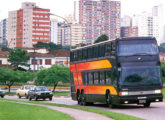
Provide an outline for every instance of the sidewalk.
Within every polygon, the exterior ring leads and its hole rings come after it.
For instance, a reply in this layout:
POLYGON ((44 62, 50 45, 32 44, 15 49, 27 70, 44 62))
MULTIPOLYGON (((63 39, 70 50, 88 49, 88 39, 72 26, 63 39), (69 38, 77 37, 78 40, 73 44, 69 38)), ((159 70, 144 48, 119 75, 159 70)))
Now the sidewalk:
POLYGON ((50 109, 56 110, 67 114, 74 118, 76 120, 115 120, 110 118, 109 118, 103 115, 98 114, 94 113, 81 110, 74 109, 70 108, 60 107, 47 105, 43 105, 28 103, 17 102, 17 103, 22 104, 34 105, 39 106, 46 107, 50 109))

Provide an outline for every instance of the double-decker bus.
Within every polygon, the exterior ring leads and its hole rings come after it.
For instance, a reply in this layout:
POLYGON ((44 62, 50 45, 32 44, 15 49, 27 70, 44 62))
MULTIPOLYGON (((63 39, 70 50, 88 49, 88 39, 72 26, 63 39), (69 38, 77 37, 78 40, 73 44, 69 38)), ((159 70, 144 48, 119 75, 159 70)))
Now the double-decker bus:
POLYGON ((71 61, 70 69, 71 75, 71 95, 73 100, 77 100, 79 104, 83 105, 90 104, 96 102, 102 102, 107 104, 107 105, 112 107, 117 104, 141 104, 145 107, 149 107, 151 102, 159 102, 163 100, 162 81, 161 79, 159 53, 157 43, 155 37, 130 37, 128 38, 121 38, 114 40, 110 40, 87 46, 78 48, 71 50, 71 57, 70 55, 71 61))

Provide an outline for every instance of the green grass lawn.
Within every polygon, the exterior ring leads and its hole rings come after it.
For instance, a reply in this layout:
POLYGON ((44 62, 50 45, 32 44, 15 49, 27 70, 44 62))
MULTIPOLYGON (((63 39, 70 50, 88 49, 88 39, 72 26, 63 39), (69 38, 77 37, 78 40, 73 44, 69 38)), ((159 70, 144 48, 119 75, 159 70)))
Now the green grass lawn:
POLYGON ((0 101, 0 120, 74 120, 74 119, 67 115, 63 113, 57 111, 42 107, 36 106, 27 105, 15 103, 13 103, 5 101, 0 101))
POLYGON ((70 91, 56 91, 52 94, 54 94, 54 96, 70 96, 70 91))
MULTIPOLYGON (((143 120, 143 119, 135 117, 128 115, 124 115, 126 114, 112 112, 110 111, 97 109, 80 106, 66 105, 61 104, 49 103, 34 101, 24 101, 18 100, 0 99, 0 101, 5 101, 3 100, 8 101, 12 101, 23 102, 28 103, 41 104, 54 106, 63 107, 71 108, 76 109, 87 111, 92 112, 99 114, 104 115, 108 117, 112 118, 116 120, 143 120)), ((16 119, 11 119, 14 120, 16 119)), ((34 119, 37 120, 39 119, 34 119)), ((49 119, 44 119, 47 120, 49 119)), ((57 120, 59 119, 54 119, 57 120)), ((28 120, 30 120, 29 118, 28 120)), ((60 120, 62 120, 61 118, 60 120)))

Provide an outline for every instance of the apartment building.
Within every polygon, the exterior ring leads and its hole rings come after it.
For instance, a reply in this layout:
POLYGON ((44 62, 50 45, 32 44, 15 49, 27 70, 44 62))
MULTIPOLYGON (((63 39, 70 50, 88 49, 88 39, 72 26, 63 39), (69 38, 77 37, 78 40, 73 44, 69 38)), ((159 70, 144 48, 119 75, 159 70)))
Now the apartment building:
POLYGON ((31 48, 35 44, 38 42, 46 42, 46 43, 50 42, 50 20, 49 16, 50 10, 37 7, 36 4, 37 3, 29 2, 25 2, 23 3, 22 4, 22 8, 18 10, 12 11, 9 12, 8 17, 8 47, 11 48, 16 48, 14 47, 21 48, 25 47, 27 48, 31 48))
MULTIPOLYGON (((82 42, 86 44, 91 44, 102 34, 106 34, 109 38, 110 39, 114 39, 120 37, 120 1, 104 0, 80 0, 79 3, 79 23, 82 24, 82 42)), ((74 9, 77 10, 77 9, 78 8, 74 9)), ((78 12, 73 12, 76 13, 78 12)), ((76 18, 75 16, 74 18, 76 18)))

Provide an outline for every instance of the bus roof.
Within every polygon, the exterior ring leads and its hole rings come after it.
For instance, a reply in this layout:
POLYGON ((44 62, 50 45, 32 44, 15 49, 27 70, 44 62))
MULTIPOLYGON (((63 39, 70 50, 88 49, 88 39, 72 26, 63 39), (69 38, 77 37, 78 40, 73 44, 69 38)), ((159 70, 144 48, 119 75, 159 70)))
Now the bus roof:
POLYGON ((118 38, 114 40, 106 40, 106 41, 101 42, 89 45, 81 47, 76 48, 71 50, 71 51, 75 51, 80 49, 87 48, 92 46, 96 46, 102 44, 112 41, 116 41, 115 40, 118 41, 122 41, 126 40, 124 41, 133 40, 156 40, 155 37, 124 37, 122 38, 118 38))
POLYGON ((112 41, 116 41, 114 40, 108 40, 101 42, 89 45, 81 47, 80 47, 70 50, 73 51, 81 49, 86 48, 93 46, 96 46, 102 44, 112 41))

